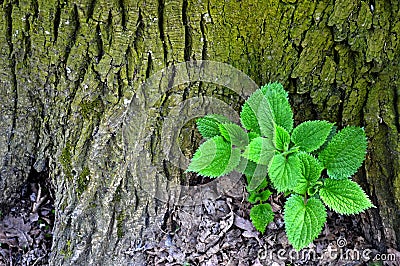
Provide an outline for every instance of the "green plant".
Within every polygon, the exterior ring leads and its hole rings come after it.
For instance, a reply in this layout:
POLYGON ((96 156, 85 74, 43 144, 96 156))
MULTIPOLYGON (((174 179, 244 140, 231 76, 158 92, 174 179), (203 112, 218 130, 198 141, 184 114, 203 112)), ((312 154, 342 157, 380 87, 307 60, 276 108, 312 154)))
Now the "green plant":
POLYGON ((365 132, 361 127, 348 126, 338 132, 334 124, 326 121, 306 121, 293 128, 293 113, 288 100, 288 94, 280 83, 269 83, 253 93, 243 105, 240 117, 243 128, 221 115, 213 114, 197 119, 198 130, 206 140, 196 151, 187 170, 208 177, 219 177, 235 170, 246 176, 248 196, 248 201, 254 205, 249 214, 255 228, 263 234, 268 224, 273 220, 274 216, 271 206, 267 201, 272 193, 268 188, 275 189, 278 193, 283 192, 288 197, 284 207, 284 219, 286 232, 290 242, 297 251, 304 248, 319 235, 326 220, 327 214, 325 205, 340 214, 357 214, 373 206, 371 202, 361 187, 350 179, 362 164, 365 158, 367 143, 365 132))

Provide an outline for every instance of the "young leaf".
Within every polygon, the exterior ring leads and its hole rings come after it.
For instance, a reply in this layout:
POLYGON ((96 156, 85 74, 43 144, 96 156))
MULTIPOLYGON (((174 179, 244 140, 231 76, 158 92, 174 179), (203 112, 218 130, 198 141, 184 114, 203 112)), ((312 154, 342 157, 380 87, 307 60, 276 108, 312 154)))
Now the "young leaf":
POLYGON ((249 141, 247 133, 239 126, 233 123, 223 123, 225 124, 220 124, 218 125, 221 135, 229 142, 233 145, 239 148, 243 149, 248 145, 249 141))
POLYGON ((246 101, 242 108, 241 117, 241 121, 243 125, 246 129, 251 130, 259 134, 264 137, 273 139, 275 132, 275 125, 273 113, 267 99, 264 96, 261 90, 256 90, 246 101))
POLYGON ((242 110, 240 114, 241 122, 241 123, 243 126, 245 128, 250 131, 254 132, 259 135, 260 135, 260 130, 257 119, 254 113, 248 104, 247 105, 246 101, 242 107, 242 110))
POLYGON ((309 188, 313 187, 316 183, 320 177, 323 168, 319 161, 311 155, 308 153, 303 152, 298 154, 298 158, 300 159, 301 167, 301 176, 299 179, 297 184, 293 190, 297 193, 300 194, 305 194, 309 188))
POLYGON ((302 196, 296 195, 292 195, 286 202, 284 208, 284 217, 286 233, 289 241, 297 251, 305 247, 315 239, 319 235, 326 220, 327 215, 326 210, 321 200, 314 198, 308 199, 306 204, 302 196))
POLYGON ((285 90, 282 84, 278 82, 272 82, 274 83, 269 83, 261 87, 261 91, 262 91, 264 95, 268 95, 270 93, 276 93, 281 95, 286 98, 288 98, 288 94, 285 90))
POLYGON ((266 191, 258 192, 250 192, 249 194, 248 201, 253 204, 257 203, 258 201, 263 202, 267 201, 268 199, 272 194, 273 193, 269 190, 264 190, 266 191))
POLYGON ((271 139, 269 139, 261 137, 257 137, 252 140, 245 150, 245 152, 241 155, 244 157, 258 164, 264 165, 268 165, 272 158, 276 150, 271 139))
POLYGON ((261 89, 268 101, 272 110, 276 124, 286 129, 286 131, 290 133, 293 128, 293 113, 290 104, 288 100, 288 94, 280 83, 274 82, 276 83, 271 83, 264 86, 261 89))
POLYGON ((333 126, 333 124, 326 121, 321 121, 318 120, 314 121, 307 121, 302 123, 293 130, 292 137, 292 141, 304 151, 309 152, 313 151, 317 149, 324 143, 328 136, 333 126))
POLYGON ((229 119, 224 116, 216 114, 210 114, 212 115, 207 115, 201 118, 197 119, 196 123, 199 131, 201 135, 205 138, 212 138, 212 137, 220 135, 220 133, 218 125, 222 123, 229 123, 230 121, 229 119))
POLYGON ((216 136, 201 144, 195 153, 187 170, 187 172, 196 172, 203 176, 212 177, 218 177, 227 174, 232 171, 239 164, 240 158, 240 153, 239 149, 232 148, 230 144, 224 140, 222 136, 216 136))
POLYGON ((327 170, 329 176, 335 179, 343 179, 352 176, 362 164, 365 158, 367 143, 365 132, 362 128, 350 126, 343 129, 334 136, 327 146, 319 155, 319 159, 327 170))
POLYGON ((290 136, 288 132, 282 127, 280 126, 276 126, 275 144, 277 149, 281 151, 287 151, 290 143, 290 136))
POLYGON ((348 179, 338 180, 326 179, 323 186, 319 192, 320 196, 326 205, 332 209, 340 214, 357 214, 371 207, 374 207, 369 198, 358 184, 348 179))
POLYGON ((269 223, 273 221, 274 215, 270 204, 264 203, 266 204, 261 204, 253 206, 250 211, 250 218, 255 228, 262 233, 264 233, 266 228, 269 223))
POLYGON ((276 154, 273 158, 268 170, 271 181, 276 189, 280 192, 285 192, 292 189, 296 186, 298 181, 301 177, 301 169, 300 160, 296 154, 291 155, 286 158, 281 154, 276 154))

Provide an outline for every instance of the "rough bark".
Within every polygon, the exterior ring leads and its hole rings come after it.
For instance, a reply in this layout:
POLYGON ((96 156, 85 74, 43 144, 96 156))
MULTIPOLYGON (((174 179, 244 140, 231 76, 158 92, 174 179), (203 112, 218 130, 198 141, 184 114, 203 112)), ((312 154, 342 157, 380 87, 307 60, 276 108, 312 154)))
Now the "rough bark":
MULTIPOLYGON (((180 86, 162 97, 154 106, 149 120, 135 128, 129 143, 123 143, 123 113, 132 106, 128 104, 133 96, 141 95, 139 84, 158 71, 177 62, 204 59, 225 62, 243 71, 260 85, 270 81, 281 81, 290 92, 290 98, 294 106, 296 122, 312 119, 324 119, 336 122, 339 127, 350 124, 364 126, 369 139, 367 160, 356 178, 368 192, 377 208, 363 214, 365 235, 383 250, 387 247, 400 247, 400 153, 399 137, 400 5, 398 1, 370 1, 350 0, 328 1, 164 1, 113 1, 97 0, 69 2, 50 1, 0 1, 0 100, 1 115, 0 140, 1 170, 0 185, 2 206, 10 206, 31 173, 48 171, 56 192, 56 218, 52 262, 56 264, 86 264, 145 263, 145 256, 140 252, 145 245, 158 245, 153 239, 169 213, 171 206, 157 200, 141 189, 140 183, 162 185, 150 165, 162 165, 159 172, 178 182, 184 174, 164 160, 160 149, 162 118, 170 107, 190 97, 208 95, 221 99, 239 110, 240 97, 227 89, 202 82, 180 86), (126 155, 126 147, 137 142, 143 143, 142 153, 126 155), (122 167, 128 163, 133 163, 132 168, 122 167)), ((193 135, 193 128, 188 127, 182 134, 182 147, 188 156, 198 141, 193 135)), ((149 97, 156 97, 158 92, 147 92, 149 97)))

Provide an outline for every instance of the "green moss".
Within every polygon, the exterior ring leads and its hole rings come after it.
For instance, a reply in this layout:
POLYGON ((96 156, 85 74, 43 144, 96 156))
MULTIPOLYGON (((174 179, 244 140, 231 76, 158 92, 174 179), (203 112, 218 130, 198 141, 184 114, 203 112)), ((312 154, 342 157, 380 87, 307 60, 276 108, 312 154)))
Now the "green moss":
POLYGON ((353 0, 347 0, 345 1, 340 1, 336 3, 335 2, 333 13, 329 16, 328 26, 332 26, 335 25, 340 27, 345 23, 348 18, 357 7, 357 1, 353 0))
POLYGON ((330 84, 333 84, 335 80, 336 68, 336 64, 331 56, 326 56, 325 59, 325 61, 321 71, 321 78, 322 82, 330 84))
POLYGON ((118 215, 116 219, 117 223, 117 234, 118 238, 122 238, 124 234, 123 229, 123 224, 126 217, 125 212, 123 211, 121 211, 118 215))
POLYGON ((72 148, 70 143, 68 142, 67 141, 66 145, 62 151, 61 155, 59 159, 63 169, 63 171, 68 180, 72 180, 72 161, 71 156, 72 158, 71 150, 72 148))
POLYGON ((81 109, 81 113, 84 119, 89 119, 94 115, 95 117, 99 117, 99 116, 103 110, 103 104, 101 100, 99 99, 97 99, 93 101, 83 100, 79 105, 81 109))
POLYGON ((400 176, 397 176, 394 180, 394 190, 395 198, 395 202, 397 206, 400 206, 400 176))
POLYGON ((90 179, 88 178, 90 175, 90 171, 88 167, 86 166, 85 166, 79 176, 77 182, 77 189, 76 189, 78 197, 86 190, 88 184, 90 179))

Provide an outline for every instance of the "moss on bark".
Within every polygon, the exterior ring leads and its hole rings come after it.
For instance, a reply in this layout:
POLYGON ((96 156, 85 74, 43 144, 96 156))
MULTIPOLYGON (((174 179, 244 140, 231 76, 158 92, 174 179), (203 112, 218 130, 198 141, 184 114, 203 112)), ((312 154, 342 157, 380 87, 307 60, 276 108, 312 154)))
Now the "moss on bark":
MULTIPOLYGON (((364 126, 370 140, 367 160, 358 177, 379 208, 365 214, 365 230, 377 243, 381 238, 386 246, 399 246, 400 206, 399 113, 400 13, 398 1, 376 1, 372 3, 358 0, 322 1, 206 1, 119 1, 115 3, 101 0, 73 2, 50 1, 3 1, 0 10, 0 103, 2 123, 0 128, 1 188, 6 197, 19 190, 11 184, 24 182, 32 166, 39 172, 48 168, 57 190, 57 224, 55 230, 52 263, 59 264, 144 262, 144 256, 108 256, 114 252, 120 254, 131 248, 129 243, 141 240, 149 241, 156 228, 151 228, 169 210, 140 189, 141 182, 158 183, 148 163, 162 162, 164 156, 160 148, 162 119, 171 107, 191 97, 206 95, 224 100, 238 110, 241 104, 237 95, 226 89, 202 82, 181 86, 162 96, 152 110, 151 117, 147 124, 137 125, 137 138, 131 142, 149 141, 142 146, 150 152, 129 157, 137 162, 137 168, 150 171, 145 180, 120 167, 127 159, 121 134, 122 115, 139 84, 152 74, 171 64, 191 59, 207 59, 229 63, 247 74, 260 85, 270 81, 280 81, 289 89, 297 123, 311 119, 324 119, 336 122, 339 127, 350 124, 364 126)), ((190 154, 199 141, 191 127, 186 127, 181 137, 184 154, 190 154)), ((173 179, 182 179, 182 171, 165 162, 160 170, 173 179)), ((159 92, 150 92, 146 94, 150 99, 159 92)))

